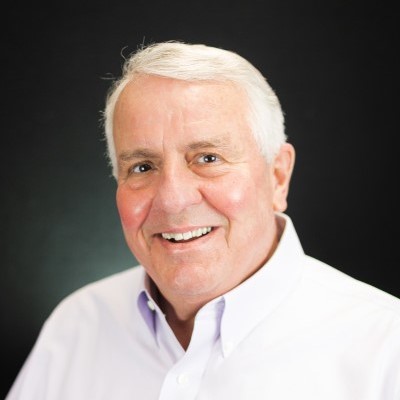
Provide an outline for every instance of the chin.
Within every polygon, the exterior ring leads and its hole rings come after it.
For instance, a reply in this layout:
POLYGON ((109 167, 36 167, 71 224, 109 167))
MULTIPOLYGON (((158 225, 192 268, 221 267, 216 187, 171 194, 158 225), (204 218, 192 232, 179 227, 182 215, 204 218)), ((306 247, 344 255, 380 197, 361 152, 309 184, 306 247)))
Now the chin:
POLYGON ((201 296, 202 297, 214 294, 214 292, 216 297, 220 294, 217 289, 218 283, 221 279, 215 274, 215 270, 211 270, 209 265, 206 267, 196 264, 197 265, 188 265, 177 267, 170 267, 175 271, 164 279, 163 286, 167 288, 171 293, 171 291, 180 296, 191 297, 201 296))

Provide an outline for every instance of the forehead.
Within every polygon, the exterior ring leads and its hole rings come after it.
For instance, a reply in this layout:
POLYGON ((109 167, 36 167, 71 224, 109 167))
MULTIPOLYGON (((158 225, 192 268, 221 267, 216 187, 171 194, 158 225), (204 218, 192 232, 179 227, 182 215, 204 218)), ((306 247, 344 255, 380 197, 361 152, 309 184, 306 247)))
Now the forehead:
POLYGON ((119 143, 133 138, 137 142, 148 142, 173 138, 177 140, 193 140, 193 135, 200 135, 204 139, 221 136, 230 137, 234 141, 238 139, 242 140, 249 132, 247 97, 242 89, 230 82, 203 81, 199 82, 187 81, 144 75, 128 83, 120 95, 115 107, 114 118, 114 134, 117 147, 119 143))
POLYGON ((218 113, 228 113, 234 110, 240 114, 247 112, 247 97, 243 89, 231 82, 203 81, 186 81, 155 76, 144 75, 136 78, 127 84, 121 93, 116 103, 114 116, 121 113, 128 114, 133 113, 137 114, 141 112, 145 113, 164 112, 167 110, 171 115, 176 111, 190 111, 194 113, 207 115, 210 110, 218 107, 218 113), (203 106, 196 109, 197 105, 203 106))

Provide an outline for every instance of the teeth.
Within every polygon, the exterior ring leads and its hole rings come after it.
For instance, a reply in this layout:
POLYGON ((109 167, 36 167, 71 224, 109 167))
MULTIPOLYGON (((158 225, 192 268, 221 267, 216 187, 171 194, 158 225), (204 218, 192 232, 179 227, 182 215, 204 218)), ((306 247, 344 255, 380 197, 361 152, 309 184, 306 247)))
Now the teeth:
POLYGON ((176 241, 187 240, 192 239, 190 238, 200 237, 210 232, 212 228, 210 227, 202 227, 204 228, 199 228, 195 230, 182 233, 163 233, 161 234, 163 238, 169 240, 173 239, 176 241))

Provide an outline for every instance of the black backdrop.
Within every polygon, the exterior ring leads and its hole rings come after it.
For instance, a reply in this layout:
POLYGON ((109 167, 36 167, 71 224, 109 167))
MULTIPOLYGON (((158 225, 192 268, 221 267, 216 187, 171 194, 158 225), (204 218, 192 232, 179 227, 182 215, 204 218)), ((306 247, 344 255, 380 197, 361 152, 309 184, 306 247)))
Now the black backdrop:
POLYGON ((100 117, 110 77, 119 75, 123 58, 142 43, 169 40, 203 43, 236 51, 251 61, 264 73, 280 98, 286 117, 287 134, 297 150, 297 162, 290 194, 288 213, 294 221, 306 252, 355 277, 400 297, 397 254, 398 236, 396 225, 398 214, 396 187, 398 182, 397 148, 399 93, 399 75, 397 14, 365 2, 337 1, 316 2, 254 1, 152 2, 139 1, 87 4, 55 3, 46 6, 33 2, 31 7, 16 2, 2 12, 1 39, 1 110, 2 190, 0 214, 2 259, 1 278, 1 355, 2 373, 0 395, 5 394, 30 350, 45 319, 58 302, 69 293, 87 283, 134 265, 136 261, 125 246, 114 202, 115 184, 106 163, 100 117))

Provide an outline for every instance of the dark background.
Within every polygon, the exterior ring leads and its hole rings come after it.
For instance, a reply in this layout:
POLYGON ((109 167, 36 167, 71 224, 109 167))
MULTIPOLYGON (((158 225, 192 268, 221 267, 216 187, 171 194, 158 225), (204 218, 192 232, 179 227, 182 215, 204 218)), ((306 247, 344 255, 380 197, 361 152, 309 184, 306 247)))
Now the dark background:
POLYGON ((85 284, 134 265, 135 261, 125 245, 114 201, 116 187, 106 163, 100 116, 111 77, 120 75, 123 58, 143 43, 168 40, 204 43, 238 52, 260 69, 278 94, 286 115, 287 134, 297 150, 297 163, 290 192, 288 214, 292 217, 306 252, 355 277, 400 297, 397 254, 399 237, 396 227, 398 220, 397 190, 398 178, 398 152, 397 147, 399 104, 398 15, 381 3, 341 1, 310 2, 238 1, 181 2, 141 1, 102 3, 56 3, 45 6, 32 2, 31 6, 16 2, 2 12, 1 37, 1 176, 2 188, 0 215, 2 265, 1 272, 1 369, 0 396, 5 395, 32 346, 46 317, 63 297, 85 284))

